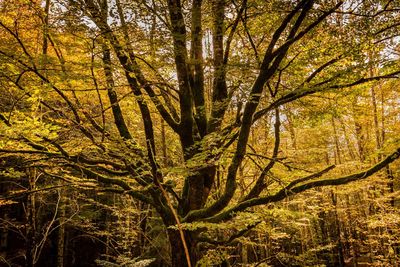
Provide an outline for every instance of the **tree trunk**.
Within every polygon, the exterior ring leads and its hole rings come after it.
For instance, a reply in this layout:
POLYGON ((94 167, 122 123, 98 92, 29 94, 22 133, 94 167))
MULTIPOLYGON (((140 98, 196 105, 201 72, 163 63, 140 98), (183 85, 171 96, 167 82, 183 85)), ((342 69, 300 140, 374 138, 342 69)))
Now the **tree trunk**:
POLYGON ((285 107, 285 112, 287 116, 288 128, 289 133, 291 138, 292 148, 295 150, 297 150, 297 143, 295 130, 293 120, 293 115, 289 108, 285 107))
POLYGON ((170 244, 171 252, 170 250, 171 256, 171 267, 184 267, 195 266, 199 259, 198 257, 199 255, 197 247, 197 243, 191 234, 185 233, 185 239, 189 252, 190 262, 190 266, 188 263, 187 257, 185 253, 185 250, 183 246, 179 231, 172 229, 168 229, 168 236, 170 244))
MULTIPOLYGON (((26 264, 27 267, 35 267, 35 257, 36 235, 36 197, 34 192, 28 195, 26 206, 26 264)), ((36 170, 32 168, 33 169, 28 169, 29 189, 30 191, 34 191, 36 188, 36 170)))
POLYGON ((335 217, 334 221, 335 227, 334 232, 335 230, 335 238, 337 249, 336 247, 337 259, 336 264, 341 267, 345 266, 344 260, 343 245, 341 237, 341 230, 339 217, 338 213, 337 202, 337 195, 332 191, 331 190, 331 195, 332 203, 334 207, 334 213, 335 217))
MULTIPOLYGON (((60 201, 59 216, 59 224, 57 240, 57 267, 64 267, 64 263, 65 239, 65 224, 66 206, 64 194, 64 190, 60 188, 60 201)), ((61 185, 65 184, 61 181, 61 185)))
MULTIPOLYGON (((377 137, 377 141, 381 140, 380 141, 380 148, 382 147, 385 141, 385 131, 386 133, 385 124, 385 119, 384 108, 382 108, 381 113, 381 133, 380 137, 381 138, 377 137)), ((394 185, 394 176, 392 171, 390 168, 390 166, 386 166, 385 171, 386 171, 386 175, 389 181, 388 183, 389 187, 389 192, 393 194, 395 190, 394 185)), ((385 105, 384 96, 382 88, 380 88, 381 94, 381 106, 384 107, 385 105)), ((390 202, 391 206, 395 208, 395 197, 392 196, 390 202)), ((375 106, 376 104, 376 99, 375 94, 374 92, 374 96, 375 106)), ((379 130, 379 125, 375 124, 377 129, 379 130)), ((376 132, 377 135, 380 132, 376 132)), ((375 110, 374 114, 374 116, 376 112, 375 110)))
POLYGON ((333 130, 334 134, 335 150, 335 164, 340 164, 342 163, 340 147, 338 134, 337 132, 336 125, 334 117, 332 117, 331 120, 333 130))
POLYGON ((346 126, 343 120, 340 120, 341 128, 343 132, 347 148, 349 155, 351 161, 354 161, 356 157, 355 158, 355 153, 353 149, 353 146, 348 135, 347 131, 346 126))
POLYGON ((142 202, 141 201, 139 205, 140 213, 139 217, 140 225, 139 223, 140 230, 138 234, 139 246, 139 252, 140 254, 138 256, 142 255, 145 251, 146 241, 146 237, 147 221, 150 211, 151 213, 149 205, 142 202))
POLYGON ((373 109, 374 127, 375 136, 376 140, 376 149, 379 151, 377 160, 380 161, 382 158, 381 152, 379 150, 381 149, 382 145, 381 140, 381 136, 379 126, 378 115, 377 106, 376 95, 374 86, 372 87, 371 88, 371 94, 373 109))
POLYGON ((364 137, 362 131, 362 127, 360 123, 356 121, 355 122, 355 131, 357 140, 357 144, 359 157, 361 162, 364 162, 365 158, 365 149, 364 145, 365 145, 364 137))
POLYGON ((212 186, 213 186, 216 173, 216 166, 209 166, 199 170, 197 174, 192 175, 186 179, 185 184, 183 191, 183 199, 185 200, 182 207, 181 206, 179 211, 181 215, 186 215, 189 211, 198 209, 203 208, 209 195, 212 186))

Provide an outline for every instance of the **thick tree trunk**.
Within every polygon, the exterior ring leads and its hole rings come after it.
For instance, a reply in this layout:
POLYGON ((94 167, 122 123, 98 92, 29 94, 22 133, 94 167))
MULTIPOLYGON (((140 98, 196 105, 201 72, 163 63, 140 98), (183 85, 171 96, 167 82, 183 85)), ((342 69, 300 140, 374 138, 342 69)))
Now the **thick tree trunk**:
POLYGON ((210 191, 215 179, 216 173, 216 166, 210 166, 199 170, 197 174, 192 175, 186 179, 185 185, 183 191, 183 199, 185 200, 182 207, 180 209, 180 215, 186 215, 189 211, 203 208, 209 195, 210 191))
MULTIPOLYGON (((189 266, 185 252, 180 235, 179 231, 172 229, 168 229, 168 236, 170 244, 171 252, 170 250, 171 256, 171 267, 187 267, 189 266)), ((199 259, 199 252, 197 248, 197 243, 191 234, 185 233, 185 239, 189 252, 190 262, 191 266, 195 266, 199 259)))

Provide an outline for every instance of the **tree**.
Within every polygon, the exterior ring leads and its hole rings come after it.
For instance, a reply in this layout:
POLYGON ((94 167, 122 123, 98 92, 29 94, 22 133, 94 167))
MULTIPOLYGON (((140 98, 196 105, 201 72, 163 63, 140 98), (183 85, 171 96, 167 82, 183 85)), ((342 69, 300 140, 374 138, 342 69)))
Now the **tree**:
MULTIPOLYGON (((400 156, 400 148, 396 148, 381 161, 364 171, 340 177, 320 179, 332 166, 310 175, 276 186, 274 194, 264 194, 272 187, 266 177, 279 161, 282 111, 290 103, 313 100, 308 96, 340 93, 374 81, 397 78, 400 71, 395 55, 388 45, 398 36, 398 3, 389 0, 376 3, 361 1, 248 1, 148 1, 65 0, 52 2, 56 17, 48 19, 38 2, 32 1, 31 6, 45 27, 44 42, 52 45, 41 55, 35 52, 36 40, 29 39, 28 32, 20 33, 18 16, 10 12, 0 18, 1 38, 16 43, 17 51, 5 45, 0 46, 0 57, 4 83, 12 84, 13 93, 18 90, 38 104, 45 112, 37 126, 26 127, 40 130, 33 132, 18 129, 12 120, 19 121, 13 106, 5 110, 14 116, 1 116, 4 131, 17 131, 20 138, 2 147, 1 152, 44 156, 51 164, 42 169, 47 175, 74 177, 74 182, 95 181, 103 191, 125 194, 154 208, 167 230, 171 251, 171 266, 194 266, 200 257, 199 242, 214 242, 204 237, 208 223, 218 223, 232 219, 246 209, 282 200, 289 196, 317 187, 344 184, 366 178, 386 167, 400 156), (239 198, 237 188, 241 169, 250 146, 249 138, 268 116, 273 118, 274 145, 269 160, 252 183, 245 181, 247 188, 239 198), (368 58, 371 40, 384 47, 383 57, 375 62, 368 58), (179 153, 175 156, 166 152, 165 137, 179 153), (158 132, 156 122, 160 120, 169 128, 158 132), (371 75, 367 68, 380 65, 380 71, 371 75), (122 93, 133 94, 129 101, 123 102, 122 93), (62 137, 67 133, 75 138, 62 137), (99 99, 97 103, 87 97, 99 99), (135 128, 144 135, 134 132, 135 128)), ((256 225, 251 223, 244 230, 234 234, 225 241, 231 241, 256 225)), ((3 9, 9 9, 5 3, 3 9)))

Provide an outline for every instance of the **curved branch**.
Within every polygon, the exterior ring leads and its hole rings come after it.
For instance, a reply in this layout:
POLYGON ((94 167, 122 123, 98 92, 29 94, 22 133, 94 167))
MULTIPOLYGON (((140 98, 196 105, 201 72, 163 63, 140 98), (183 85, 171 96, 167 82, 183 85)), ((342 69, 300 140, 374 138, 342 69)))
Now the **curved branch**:
POLYGON ((201 236, 198 238, 199 242, 203 242, 208 243, 214 245, 228 245, 234 241, 236 239, 241 237, 253 229, 261 223, 261 221, 258 221, 249 225, 243 229, 232 235, 226 240, 216 240, 203 236, 201 236))
POLYGON ((316 85, 309 88, 299 88, 285 95, 273 102, 266 108, 260 110, 255 113, 253 119, 253 123, 255 122, 268 113, 274 109, 282 105, 296 100, 309 95, 331 89, 343 89, 362 84, 373 81, 385 79, 395 78, 399 78, 398 75, 400 75, 400 69, 391 73, 384 75, 359 79, 350 83, 344 84, 327 85, 323 86, 318 86, 322 83, 316 85))
MULTIPOLYGON (((314 175, 308 177, 302 178, 299 180, 291 182, 290 184, 283 188, 273 195, 263 197, 255 198, 239 203, 235 206, 219 214, 204 220, 205 221, 214 223, 224 221, 234 217, 237 212, 243 211, 248 208, 260 205, 281 201, 289 196, 297 194, 313 188, 336 185, 343 185, 355 181, 365 179, 379 171, 400 157, 400 147, 396 151, 377 164, 365 171, 337 178, 329 178, 321 180, 307 182, 300 185, 296 184, 318 177, 314 175)), ((330 166, 318 174, 321 174, 329 170, 334 167, 330 166)))
POLYGON ((102 183, 110 185, 116 185, 123 189, 124 193, 128 194, 134 198, 139 200, 145 203, 153 205, 153 200, 149 197, 143 194, 143 190, 134 190, 129 184, 124 181, 120 179, 107 177, 88 169, 80 165, 76 164, 69 164, 69 166, 76 170, 81 172, 86 175, 87 178, 90 179, 95 180, 102 183))

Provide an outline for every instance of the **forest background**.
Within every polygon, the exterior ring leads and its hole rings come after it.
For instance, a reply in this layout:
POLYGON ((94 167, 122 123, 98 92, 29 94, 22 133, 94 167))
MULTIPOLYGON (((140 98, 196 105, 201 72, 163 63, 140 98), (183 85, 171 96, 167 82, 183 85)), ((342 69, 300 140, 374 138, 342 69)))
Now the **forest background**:
POLYGON ((400 2, 396 0, 375 1, 361 0, 330 1, 318 0, 209 0, 137 0, 2 0, 0 8, 0 266, 341 266, 397 266, 400 260, 399 170, 400 144, 400 101, 399 64, 400 2))

